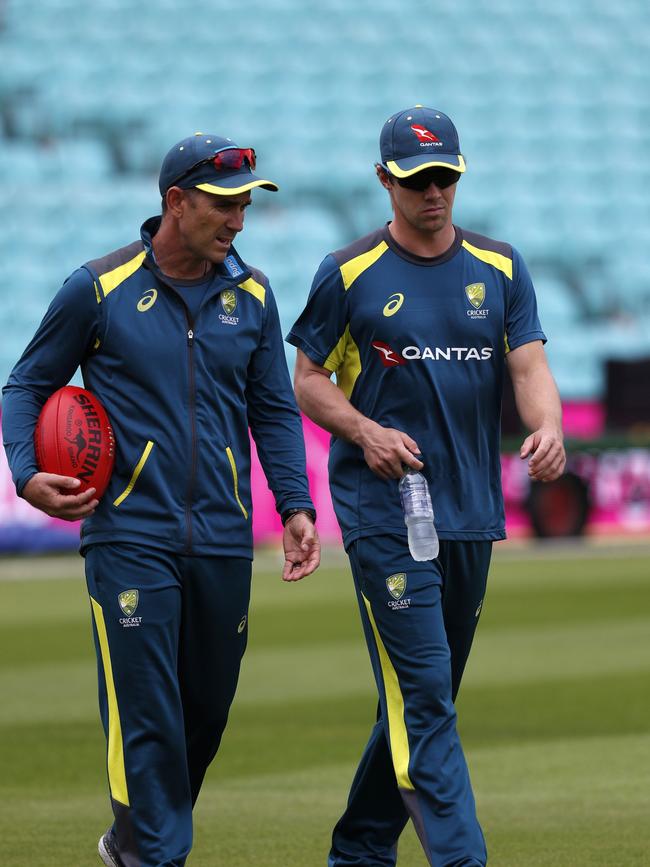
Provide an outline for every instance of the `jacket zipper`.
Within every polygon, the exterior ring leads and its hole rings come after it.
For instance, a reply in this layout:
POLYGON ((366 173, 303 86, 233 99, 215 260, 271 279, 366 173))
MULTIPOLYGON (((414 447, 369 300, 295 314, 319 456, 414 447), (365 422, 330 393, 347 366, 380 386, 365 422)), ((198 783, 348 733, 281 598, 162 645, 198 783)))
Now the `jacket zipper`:
POLYGON ((189 410, 191 426, 191 469, 188 481, 185 510, 187 534, 187 550, 191 552, 192 542, 192 524, 191 509, 196 471, 197 456, 196 409, 195 379, 194 370, 194 338, 193 323, 186 308, 186 316, 188 327, 187 336, 189 375, 189 410))

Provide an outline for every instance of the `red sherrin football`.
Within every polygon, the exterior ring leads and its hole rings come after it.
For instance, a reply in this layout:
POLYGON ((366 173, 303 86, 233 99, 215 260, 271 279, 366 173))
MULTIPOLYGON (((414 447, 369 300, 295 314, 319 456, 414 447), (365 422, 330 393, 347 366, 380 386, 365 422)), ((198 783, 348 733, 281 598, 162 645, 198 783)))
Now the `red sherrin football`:
POLYGON ((68 385, 61 388, 51 395, 42 408, 36 426, 34 436, 37 463, 40 471, 78 478, 82 482, 77 492, 82 492, 91 487, 96 488, 96 497, 100 498, 107 487, 113 468, 115 456, 115 445, 112 427, 103 406, 92 393, 82 388, 68 385))

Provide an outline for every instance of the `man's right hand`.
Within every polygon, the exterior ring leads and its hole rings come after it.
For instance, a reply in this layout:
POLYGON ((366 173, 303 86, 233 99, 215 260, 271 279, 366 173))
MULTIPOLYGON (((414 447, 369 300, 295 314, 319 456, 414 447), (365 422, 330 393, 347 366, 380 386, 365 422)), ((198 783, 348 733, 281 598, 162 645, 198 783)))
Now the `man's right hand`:
POLYGON ((404 475, 403 464, 418 471, 423 468, 423 463, 414 456, 419 453, 418 445, 407 433, 391 428, 385 428, 370 419, 366 418, 361 426, 358 444, 362 447, 365 459, 370 469, 382 479, 400 478, 404 475))
POLYGON ((80 494, 74 493, 81 483, 78 479, 49 473, 39 472, 30 478, 23 488, 22 493, 23 498, 33 506, 51 516, 70 521, 83 519, 92 515, 99 501, 95 498, 95 488, 90 488, 80 494))

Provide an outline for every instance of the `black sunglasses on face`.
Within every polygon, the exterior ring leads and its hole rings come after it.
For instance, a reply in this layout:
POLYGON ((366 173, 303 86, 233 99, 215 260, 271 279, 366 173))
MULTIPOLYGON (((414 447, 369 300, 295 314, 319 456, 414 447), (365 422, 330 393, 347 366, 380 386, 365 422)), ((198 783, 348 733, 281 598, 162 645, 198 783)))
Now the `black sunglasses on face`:
POLYGON ((435 168, 421 171, 404 178, 393 177, 401 187, 412 190, 421 192, 427 189, 432 183, 440 189, 445 189, 458 181, 461 173, 449 168, 435 168))

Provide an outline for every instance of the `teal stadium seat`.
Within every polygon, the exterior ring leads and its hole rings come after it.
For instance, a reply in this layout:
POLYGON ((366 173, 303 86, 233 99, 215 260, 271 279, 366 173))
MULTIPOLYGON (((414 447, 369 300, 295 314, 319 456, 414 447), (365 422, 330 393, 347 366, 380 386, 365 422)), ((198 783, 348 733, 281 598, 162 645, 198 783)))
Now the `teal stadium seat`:
POLYGON ((243 254, 270 274, 286 329, 301 307, 316 266, 325 253, 376 227, 389 216, 387 197, 373 177, 379 125, 395 110, 420 101, 448 111, 458 124, 469 170, 458 189, 457 222, 516 245, 528 260, 538 289, 551 355, 564 397, 596 397, 602 392, 602 359, 620 343, 631 353, 650 352, 650 277, 646 262, 650 241, 650 66, 647 62, 650 28, 647 0, 574 0, 531 0, 524 16, 517 0, 458 0, 433 7, 424 0, 404 0, 397 13, 394 0, 325 0, 316 6, 295 0, 252 1, 246 7, 196 0, 190 5, 162 0, 149 10, 134 0, 103 0, 99 5, 73 0, 4 0, 0 38, 0 190, 11 217, 0 236, 0 375, 3 381, 43 307, 63 277, 84 260, 131 241, 141 220, 158 210, 157 169, 170 144, 195 130, 230 131, 240 143, 257 147, 263 172, 282 185, 278 197, 259 192, 239 244, 243 254))

